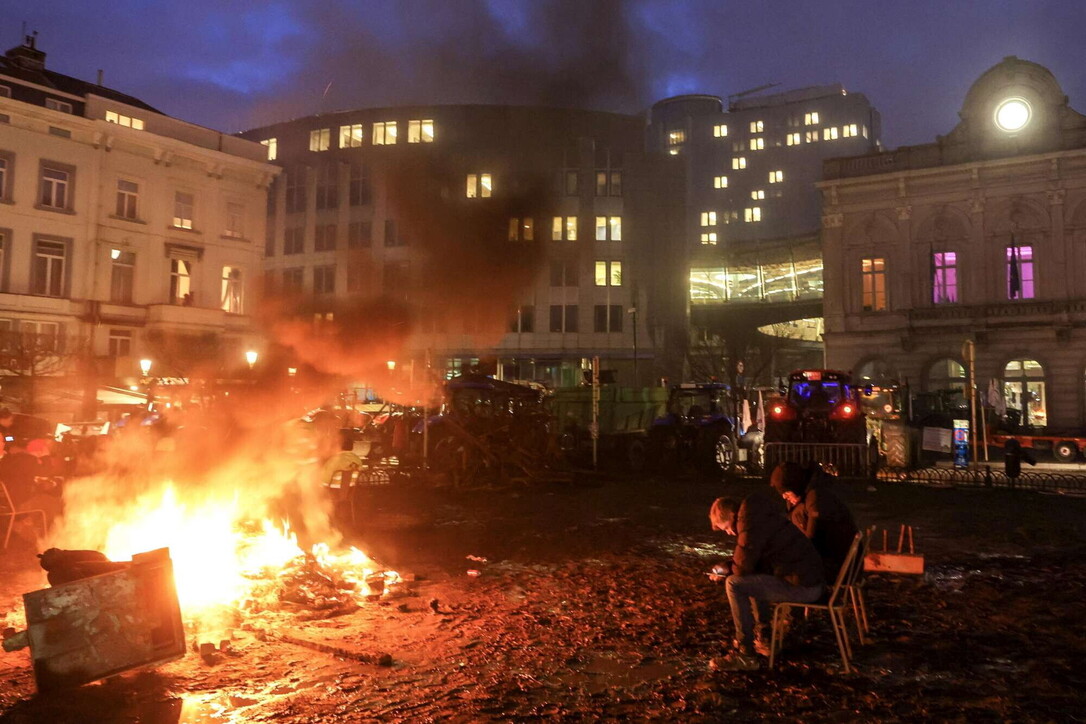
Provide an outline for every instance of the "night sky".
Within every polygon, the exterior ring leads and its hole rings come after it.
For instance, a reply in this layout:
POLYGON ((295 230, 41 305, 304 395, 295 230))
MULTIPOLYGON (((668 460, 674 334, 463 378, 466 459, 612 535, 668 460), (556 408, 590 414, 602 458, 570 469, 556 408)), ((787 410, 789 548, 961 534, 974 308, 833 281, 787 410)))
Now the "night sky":
POLYGON ((808 2, 789 0, 183 0, 0 0, 0 42, 5 50, 21 42, 22 23, 39 32, 38 47, 48 53, 48 68, 91 81, 104 69, 105 85, 135 96, 173 116, 221 130, 234 131, 319 112, 398 104, 476 103, 541 104, 636 113, 666 95, 696 92, 726 95, 769 83, 781 83, 780 90, 836 82, 867 95, 883 115, 883 142, 889 146, 928 142, 952 129, 967 89, 984 70, 1011 54, 1051 68, 1074 108, 1086 113, 1086 0, 941 0, 808 2))

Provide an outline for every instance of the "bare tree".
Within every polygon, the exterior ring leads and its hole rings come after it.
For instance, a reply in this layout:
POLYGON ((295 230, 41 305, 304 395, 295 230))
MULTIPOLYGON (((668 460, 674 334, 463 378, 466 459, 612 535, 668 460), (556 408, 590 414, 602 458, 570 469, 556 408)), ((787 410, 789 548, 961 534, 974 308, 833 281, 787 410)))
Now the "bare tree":
POLYGON ((0 334, 0 375, 4 380, 5 396, 15 399, 23 411, 31 415, 38 410, 41 381, 46 378, 55 378, 76 372, 77 362, 82 359, 90 341, 84 338, 31 331, 7 331, 0 334))

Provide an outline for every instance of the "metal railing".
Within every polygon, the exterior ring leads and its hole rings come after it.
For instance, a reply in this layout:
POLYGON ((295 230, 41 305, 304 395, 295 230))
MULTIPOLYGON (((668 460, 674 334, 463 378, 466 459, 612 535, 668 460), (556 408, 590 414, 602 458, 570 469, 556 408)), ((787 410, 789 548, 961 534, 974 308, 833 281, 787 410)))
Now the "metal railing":
POLYGON ((765 470, 771 470, 781 462, 794 462, 802 464, 810 462, 818 462, 826 471, 843 477, 864 476, 870 475, 872 470, 871 448, 865 444, 771 442, 765 444, 765 470))
POLYGON ((986 467, 978 469, 948 468, 926 468, 914 470, 896 469, 892 468, 880 470, 877 475, 878 480, 891 483, 919 484, 946 487, 974 487, 997 488, 1059 493, 1086 494, 1086 475, 1046 471, 1024 472, 1012 481, 1002 470, 986 467))

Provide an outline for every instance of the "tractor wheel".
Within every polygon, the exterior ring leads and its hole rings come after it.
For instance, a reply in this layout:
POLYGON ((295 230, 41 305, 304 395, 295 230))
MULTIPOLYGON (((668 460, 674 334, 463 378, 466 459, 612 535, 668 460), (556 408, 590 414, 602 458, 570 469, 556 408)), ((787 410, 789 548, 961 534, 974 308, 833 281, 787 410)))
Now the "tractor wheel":
POLYGON ((748 447, 746 466, 747 473, 753 475, 760 475, 765 472, 765 446, 764 442, 757 442, 748 447))
POLYGON ((713 452, 713 461, 714 465, 710 466, 713 472, 718 472, 729 473, 734 471, 738 457, 738 450, 735 442, 731 435, 725 432, 716 436, 713 452))
POLYGON ((645 440, 641 438, 634 438, 628 442, 625 448, 625 458, 629 470, 634 473, 641 473, 645 468, 648 461, 648 447, 645 440))
POLYGON ((1059 441, 1053 445, 1052 450, 1053 456, 1058 462, 1067 463, 1073 462, 1078 456, 1079 451, 1076 445, 1070 441, 1059 441))
POLYGON ((903 423, 886 421, 882 426, 882 438, 885 449, 886 466, 890 468, 908 468, 908 451, 907 428, 903 423))

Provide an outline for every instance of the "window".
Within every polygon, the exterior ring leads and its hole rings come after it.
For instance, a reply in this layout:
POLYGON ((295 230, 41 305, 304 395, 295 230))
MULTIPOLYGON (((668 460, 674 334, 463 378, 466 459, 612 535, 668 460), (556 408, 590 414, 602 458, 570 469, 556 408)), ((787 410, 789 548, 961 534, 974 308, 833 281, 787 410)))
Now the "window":
POLYGON ((362 291, 365 287, 366 277, 365 270, 356 264, 350 264, 346 270, 346 291, 349 293, 356 293, 362 291))
POLYGON ((336 234, 337 230, 335 224, 317 224, 315 227, 315 243, 314 250, 318 252, 323 251, 331 251, 336 249, 336 234))
POLYGON ((144 120, 128 116, 111 111, 106 111, 105 120, 110 123, 115 123, 119 125, 132 128, 136 130, 144 130, 144 120))
POLYGON ((579 286, 579 277, 577 264, 575 260, 552 260, 550 266, 550 285, 553 287, 575 287, 579 286))
POLYGON ((621 217, 615 216, 608 217, 602 216, 596 216, 596 241, 621 241, 621 217))
POLYGON ((372 231, 372 224, 368 221, 358 221, 354 222, 350 222, 348 228, 348 248, 353 249, 368 247, 371 245, 372 231))
POLYGON ((194 203, 194 194, 179 191, 175 193, 175 199, 173 221, 173 227, 178 228, 191 230, 193 227, 194 203))
POLYGON ((4 85, 0 85, 0 97, 12 98, 12 95, 10 86, 4 85))
POLYGON ((956 252, 938 252, 932 254, 932 265, 933 303, 938 304, 956 303, 958 299, 958 293, 956 269, 956 252))
POLYGON ((268 138, 259 142, 266 147, 266 154, 267 160, 272 161, 277 159, 277 138, 268 138))
POLYGON ((434 123, 432 119, 424 119, 420 120, 408 120, 408 143, 432 143, 434 140, 434 123))
POLYGON ((395 145, 397 140, 397 123, 394 121, 378 122, 373 124, 373 134, 372 141, 374 145, 395 145))
POLYGON ((621 261, 595 261, 595 286, 621 286, 622 282, 621 261))
POLYGON ((835 126, 823 128, 823 140, 834 140, 838 139, 838 128, 835 126))
POLYGON ((56 167, 43 164, 41 172, 41 194, 40 198, 41 206, 49 208, 66 210, 70 208, 71 194, 71 183, 72 175, 69 171, 56 167))
POLYGON ((171 258, 169 297, 168 303, 176 305, 187 306, 192 306, 192 283, 193 261, 188 259, 171 258))
POLYGON ((317 169, 315 188, 315 205, 317 210, 328 209, 338 208, 338 165, 328 164, 317 169))
POLYGON ((288 171, 286 174, 286 195, 285 204, 287 213, 292 213, 304 211, 306 206, 305 172, 303 168, 295 171, 288 171))
POLYGON ((818 112, 807 112, 804 117, 804 125, 817 125, 820 123, 819 114, 818 112))
POLYGON ((801 137, 799 132, 791 132, 786 135, 786 146, 796 146, 801 144, 801 137))
POLYGON ((221 309, 227 313, 238 314, 242 313, 243 286, 242 281, 242 271, 240 267, 224 266, 222 270, 221 289, 221 309))
POLYGON ((622 305, 594 305, 594 332, 621 332, 623 327, 624 309, 622 305))
POLYGON ((13 178, 14 155, 0 151, 0 201, 11 201, 12 194, 11 193, 13 178))
POLYGON ((283 270, 283 291, 290 293, 302 293, 304 286, 304 267, 296 267, 294 268, 288 268, 283 270))
POLYGON ((108 338, 109 350, 109 356, 114 358, 119 357, 126 357, 131 355, 131 347, 132 335, 130 330, 110 329, 108 338))
POLYGON ((1011 245, 1006 250, 1007 299, 1031 299, 1035 297, 1034 278, 1034 267, 1032 255, 1032 246, 1021 246, 1011 245))
POLYGON ((367 167, 360 164, 352 164, 349 173, 348 201, 350 206, 356 206, 369 204, 372 196, 369 183, 367 167))
POLYGON ((713 135, 718 138, 727 137, 728 133, 728 126, 725 124, 717 124, 713 126, 713 135))
POLYGON ((560 333, 566 332, 571 333, 575 333, 579 331, 578 318, 578 305, 550 305, 550 331, 560 333))
POLYGON ((749 139, 749 146, 750 150, 764 150, 764 137, 758 137, 749 139))
POLYGON ((868 138, 868 130, 866 126, 867 125, 861 125, 861 133, 864 138, 868 138))
POLYGON ((732 169, 735 170, 746 169, 746 161, 745 157, 733 157, 732 160, 732 169))
POLYGON ((861 260, 862 288, 862 304, 863 311, 882 311, 887 309, 885 261, 883 258, 866 258, 861 260))
POLYGON ((134 220, 138 218, 137 214, 138 208, 138 184, 125 180, 121 179, 117 181, 116 206, 116 216, 127 219, 134 220))
POLYGON ((333 294, 335 291, 335 265, 320 265, 313 268, 313 294, 333 294))
POLYGON ((714 176, 714 188, 719 189, 724 189, 728 188, 728 177, 725 175, 714 176))
POLYGON ((761 221, 761 211, 760 207, 752 207, 744 209, 744 218, 745 222, 757 222, 761 221))
POLYGON ((552 230, 552 240, 557 241, 565 240, 570 241, 577 241, 577 217, 573 216, 562 217, 557 216, 553 217, 552 230))
POLYGON ((74 111, 71 103, 65 101, 61 101, 53 98, 46 98, 45 103, 46 108, 57 111, 70 114, 74 111))
POLYGON ((700 243, 703 245, 716 245, 718 240, 717 232, 702 232, 700 236, 700 243))
POLYGON ((578 194, 578 181, 579 173, 575 170, 566 170, 564 174, 564 193, 568 196, 574 196, 578 194))
POLYGON ((384 223, 384 247, 390 247, 400 246, 405 243, 400 238, 397 233, 397 227, 394 219, 386 219, 384 223))
POLYGON ((842 137, 855 137, 859 135, 858 132, 857 124, 847 124, 841 127, 841 133, 842 137))
POLYGON ((750 121, 750 133, 760 133, 764 131, 764 124, 762 120, 750 121))
POLYGON ((1009 417, 1014 414, 1022 424, 1036 426, 1047 426, 1047 413, 1045 375, 1043 367, 1038 361, 1031 359, 1015 359, 1006 364, 1003 376, 1003 394, 1009 417))
POLYGON ((230 238, 235 238, 239 239, 244 238, 244 218, 245 214, 243 205, 235 202, 227 202, 226 207, 226 221, 223 235, 230 238))
POLYGON ((752 200, 763 200, 765 197, 765 191, 762 189, 756 189, 751 191, 751 196, 752 200))
POLYGON ((812 131, 805 131, 805 143, 816 143, 819 139, 819 135, 817 130, 812 131))
POLYGON ((36 353, 49 352, 63 352, 63 339, 61 335, 61 324, 54 322, 43 322, 23 321, 19 323, 20 343, 23 347, 36 353))
POLYGON ((671 155, 677 155, 685 142, 685 130, 677 129, 668 132, 667 141, 668 150, 671 155))
POLYGON ((466 198, 489 198, 492 194, 493 185, 491 173, 483 173, 481 174, 468 174, 466 181, 466 198))
POLYGON ((700 215, 700 224, 702 227, 713 226, 717 226, 717 216, 716 211, 703 211, 700 215))
POLYGON ((606 196, 617 197, 622 195, 622 172, 617 170, 601 170, 596 172, 596 196, 606 196))
POLYGON ((66 289, 66 265, 67 243, 59 240, 35 240, 33 263, 31 274, 31 294, 55 297, 64 297, 66 289))
POLYGON ((110 250, 111 264, 110 301, 114 303, 129 304, 133 302, 133 292, 135 253, 114 248, 110 250))
POLYGON ((70 130, 53 126, 49 126, 48 134, 64 138, 71 138, 71 132, 70 130))
POLYGON ((783 182, 783 170, 775 170, 768 173, 768 179, 770 184, 779 183, 783 182))
POLYGON ((299 254, 304 252, 304 227, 296 226, 298 227, 287 227, 284 234, 284 255, 299 254))
POLYGON ((330 147, 330 129, 318 129, 310 132, 309 146, 309 150, 314 152, 327 151, 330 147))
POLYGON ((534 332, 534 307, 529 305, 524 305, 519 307, 516 314, 511 323, 510 331, 516 333, 530 333, 534 332))
POLYGON ((363 124, 352 124, 350 125, 341 125, 339 128, 339 148, 346 148, 361 147, 363 140, 363 124))
POLYGON ((514 217, 509 220, 509 241, 534 241, 534 219, 530 217, 514 217))

